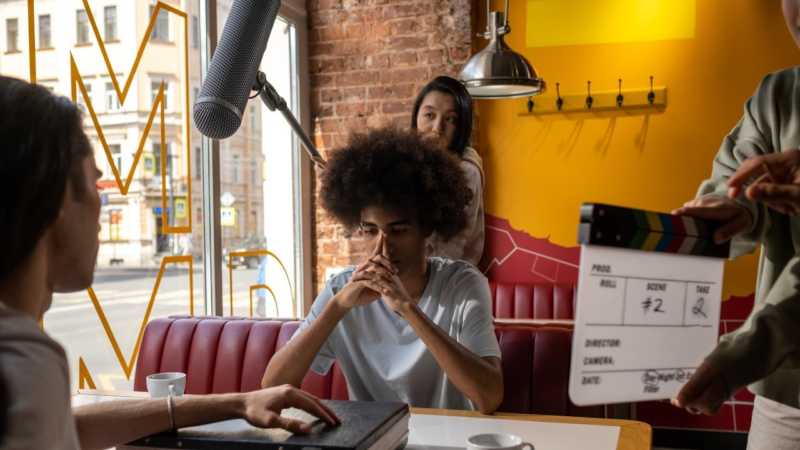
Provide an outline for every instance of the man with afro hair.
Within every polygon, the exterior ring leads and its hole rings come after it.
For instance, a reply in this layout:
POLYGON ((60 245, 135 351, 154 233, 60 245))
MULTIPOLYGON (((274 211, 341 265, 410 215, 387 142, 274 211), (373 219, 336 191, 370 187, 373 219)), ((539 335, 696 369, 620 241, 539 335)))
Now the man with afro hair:
POLYGON ((345 375, 351 400, 402 401, 416 407, 478 410, 485 413, 494 412, 503 399, 503 381, 499 347, 493 330, 490 290, 486 279, 475 267, 466 262, 425 256, 426 238, 435 232, 444 239, 456 235, 466 224, 465 208, 471 195, 457 160, 414 132, 384 129, 353 136, 349 145, 334 152, 321 179, 321 203, 330 214, 364 240, 371 252, 360 265, 344 270, 328 282, 290 342, 271 358, 261 383, 265 387, 288 383, 298 387, 309 368, 324 375, 336 360, 345 375))

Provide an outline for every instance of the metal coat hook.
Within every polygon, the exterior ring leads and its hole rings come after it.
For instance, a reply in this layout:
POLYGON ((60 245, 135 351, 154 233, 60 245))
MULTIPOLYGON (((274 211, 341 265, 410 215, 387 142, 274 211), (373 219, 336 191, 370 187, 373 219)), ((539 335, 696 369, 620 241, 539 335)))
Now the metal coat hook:
POLYGON ((587 81, 587 90, 586 105, 587 109, 591 109, 594 101, 593 97, 591 95, 591 80, 587 81))
POLYGON ((654 83, 654 78, 651 74, 650 79, 650 91, 647 96, 647 99, 650 105, 653 105, 655 100, 654 83))
POLYGON ((532 112, 535 105, 535 103, 532 97, 528 97, 527 105, 527 109, 530 114, 532 112))
POLYGON ((557 97, 556 102, 556 106, 559 111, 561 111, 564 103, 564 101, 560 94, 560 83, 557 82, 556 85, 557 97))
POLYGON ((618 94, 616 98, 616 101, 617 107, 621 108, 623 106, 624 98, 624 97, 622 93, 622 80, 620 77, 618 80, 618 94))

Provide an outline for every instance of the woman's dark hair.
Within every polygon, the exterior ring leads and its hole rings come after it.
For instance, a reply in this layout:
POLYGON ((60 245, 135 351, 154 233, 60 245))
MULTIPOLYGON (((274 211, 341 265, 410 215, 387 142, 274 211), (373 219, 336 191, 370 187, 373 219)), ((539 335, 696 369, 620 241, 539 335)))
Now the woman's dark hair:
POLYGON ((437 149, 433 143, 425 139, 416 132, 385 128, 351 136, 350 144, 333 152, 321 177, 321 198, 323 207, 333 216, 351 230, 360 224, 362 210, 371 206, 403 211, 413 211, 422 230, 426 232, 436 232, 444 239, 448 239, 460 232, 466 225, 467 220, 465 208, 472 196, 465 177, 455 156, 437 149))
POLYGON ((80 186, 82 173, 80 161, 92 151, 82 129, 82 116, 76 105, 66 98, 54 95, 48 89, 17 79, 0 76, 0 187, 3 196, 0 205, 0 235, 4 241, 3 250, 0 254, 0 281, 5 281, 22 262, 28 257, 47 228, 56 219, 62 205, 68 180, 74 180, 73 186, 80 186))
POLYGON ((462 156, 466 148, 469 144, 472 131, 473 113, 472 98, 462 83, 457 80, 447 76, 438 76, 422 88, 415 100, 413 107, 411 121, 411 129, 417 130, 417 116, 421 107, 423 100, 430 92, 435 91, 444 93, 453 97, 457 116, 457 120, 456 131, 452 141, 449 144, 449 149, 455 152, 457 155, 462 156))

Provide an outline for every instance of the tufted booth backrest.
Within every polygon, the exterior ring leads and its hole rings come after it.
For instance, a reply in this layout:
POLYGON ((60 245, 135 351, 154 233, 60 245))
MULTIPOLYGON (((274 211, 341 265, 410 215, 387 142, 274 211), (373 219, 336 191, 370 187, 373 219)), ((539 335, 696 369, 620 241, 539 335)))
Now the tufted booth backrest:
POLYGON ((575 286, 571 284, 557 284, 547 283, 537 284, 490 282, 492 296, 494 317, 498 319, 524 319, 547 320, 574 320, 575 292, 575 286))
MULTIPOLYGON (((187 373, 186 393, 193 394, 239 392, 257 389, 267 364, 273 354, 287 342, 299 325, 298 321, 259 320, 233 318, 172 317, 152 320, 146 328, 137 362, 134 384, 134 390, 146 391, 146 375, 167 371, 178 371, 187 373)), ((567 393, 572 331, 565 327, 513 326, 497 324, 496 331, 501 350, 504 373, 505 398, 499 410, 509 412, 593 416, 603 417, 605 413, 604 407, 578 408, 570 403, 567 393)), ((303 381, 302 388, 322 398, 348 399, 346 381, 337 365, 327 375, 321 376, 310 371, 303 381)))

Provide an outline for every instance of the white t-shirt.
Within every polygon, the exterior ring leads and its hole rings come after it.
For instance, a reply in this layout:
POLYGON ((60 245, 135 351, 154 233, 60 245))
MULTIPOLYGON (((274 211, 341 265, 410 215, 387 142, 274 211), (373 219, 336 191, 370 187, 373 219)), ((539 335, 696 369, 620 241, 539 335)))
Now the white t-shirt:
MULTIPOLYGON (((366 401, 401 401, 416 407, 459 409, 475 409, 470 400, 453 385, 425 345, 405 319, 396 314, 380 299, 369 304, 354 308, 338 323, 312 363, 311 369, 320 374, 326 374, 336 359, 347 380, 350 399, 366 401)), ((422 313, 459 343, 479 357, 500 357, 500 351, 493 327, 490 292, 487 280, 480 272, 468 263, 433 257, 428 259, 430 273, 428 282, 418 304, 422 313)), ((349 268, 334 277, 316 299, 311 310, 295 334, 302 332, 321 314, 329 300, 347 284, 355 268, 349 268)))
POLYGON ((34 320, 0 305, 0 397, 2 401, 0 415, 5 421, 0 427, 0 450, 79 450, 79 446, 75 422, 72 414, 67 362, 62 347, 42 331, 34 320))

